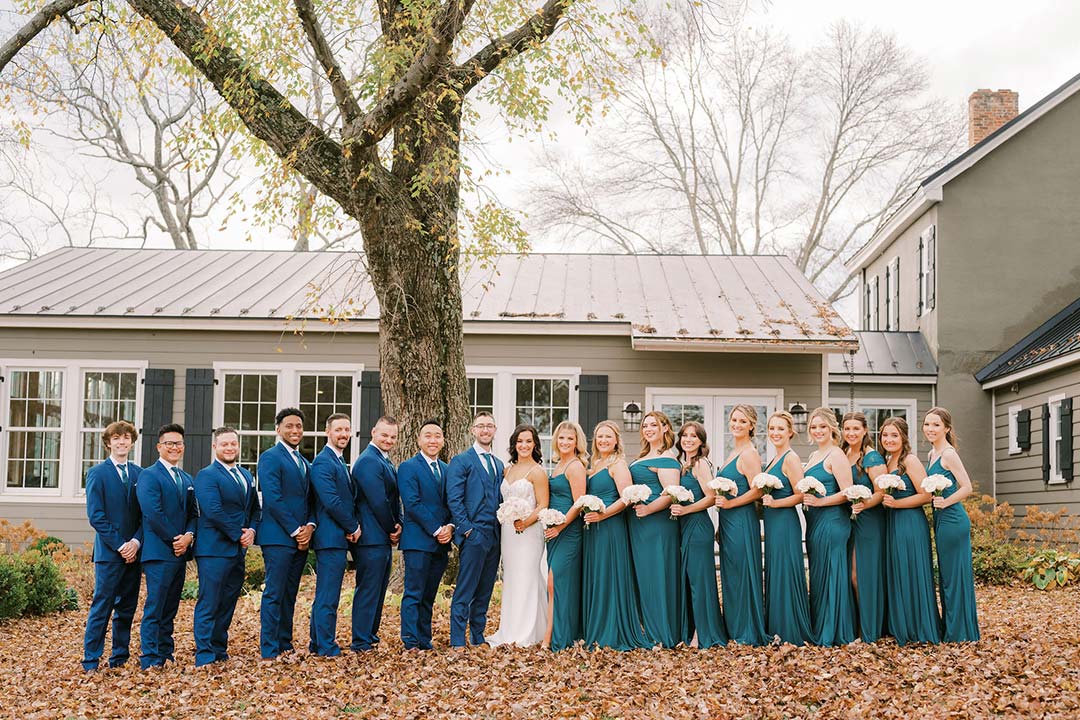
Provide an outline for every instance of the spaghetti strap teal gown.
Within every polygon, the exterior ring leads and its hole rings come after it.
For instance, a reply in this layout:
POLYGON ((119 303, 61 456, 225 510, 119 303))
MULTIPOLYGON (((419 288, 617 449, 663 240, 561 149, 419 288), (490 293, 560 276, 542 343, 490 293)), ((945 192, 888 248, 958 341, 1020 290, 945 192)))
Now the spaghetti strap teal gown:
MULTIPOLYGON (((597 646, 621 650, 652 647, 653 643, 644 634, 629 549, 626 516, 626 510, 605 520, 588 527, 583 531, 582 592, 582 618, 584 639, 587 647, 597 646)), ((619 499, 618 487, 607 469, 602 469, 587 480, 587 493, 598 496, 607 506, 619 499)))
MULTIPOLYGON (((943 627, 943 640, 947 642, 974 642, 980 639, 975 596, 973 575, 970 520, 962 504, 958 503, 941 510, 934 510, 934 528, 940 578, 940 592, 943 627)), ((949 477, 953 484, 942 492, 942 496, 949 497, 958 489, 956 478, 949 470, 945 469, 939 457, 929 468, 928 475, 939 474, 949 477)))
MULTIPOLYGON (((687 630, 684 640, 688 646, 695 631, 699 650, 726 644, 728 639, 720 607, 716 575, 714 549, 714 528, 707 509, 678 517, 681 534, 680 548, 683 585, 688 595, 689 616, 687 630)), ((681 475, 680 483, 694 493, 694 503, 706 497, 698 480, 691 471, 681 475)))
MULTIPOLYGON (((563 650, 583 637, 581 617, 582 585, 582 547, 583 521, 580 515, 554 538, 547 542, 547 562, 552 575, 553 589, 551 651, 563 650)), ((549 507, 567 514, 574 503, 573 496, 569 481, 565 474, 561 473, 549 479, 549 507)))
MULTIPOLYGON (((645 631, 648 636, 664 647, 673 647, 683 640, 686 633, 687 619, 680 575, 679 524, 671 519, 669 511, 665 510, 638 518, 632 508, 626 510, 632 556, 645 631)), ((661 496, 663 488, 656 472, 660 469, 680 469, 676 458, 662 456, 635 461, 630 468, 633 483, 647 485, 652 491, 647 502, 652 502, 661 496)))
MULTIPOLYGON (((852 523, 851 544, 855 567, 857 596, 856 601, 861 639, 865 642, 874 642, 887 633, 887 603, 885 586, 886 508, 880 504, 860 512, 852 523)), ((872 493, 876 491, 867 470, 886 463, 876 450, 870 449, 863 456, 861 472, 856 465, 852 465, 853 483, 867 487, 872 493)))
MULTIPOLYGON (((810 618, 808 592, 802 552, 802 527, 796 506, 776 508, 763 507, 764 529, 765 627, 769 637, 777 636, 784 642, 798 646, 813 643, 812 627, 810 618)), ((792 485, 782 470, 786 453, 775 460, 768 472, 781 480, 782 488, 773 491, 772 496, 775 500, 790 498, 793 493, 792 485)))
MULTIPOLYGON (((824 646, 839 646, 856 640, 855 619, 855 608, 850 577, 850 559, 848 553, 848 545, 851 529, 849 504, 845 503, 840 505, 807 508, 807 548, 809 567, 809 590, 813 637, 818 644, 824 646)), ((805 476, 821 481, 827 496, 839 492, 839 486, 833 474, 824 468, 824 459, 806 470, 805 476)))
MULTIPOLYGON (((763 605, 763 577, 760 524, 754 502, 731 509, 719 509, 719 543, 723 613, 728 637, 737 643, 748 645, 762 645, 767 642, 763 605)), ((737 470, 737 455, 718 471, 718 476, 727 478, 736 482, 739 497, 750 490, 747 478, 737 470)))
MULTIPOLYGON (((922 506, 913 508, 887 509, 886 582, 888 613, 887 620, 889 632, 900 645, 915 642, 940 643, 940 621, 934 587, 929 525, 922 506)), ((916 494, 913 483, 906 474, 901 475, 906 488, 894 492, 894 498, 903 499, 916 494)))

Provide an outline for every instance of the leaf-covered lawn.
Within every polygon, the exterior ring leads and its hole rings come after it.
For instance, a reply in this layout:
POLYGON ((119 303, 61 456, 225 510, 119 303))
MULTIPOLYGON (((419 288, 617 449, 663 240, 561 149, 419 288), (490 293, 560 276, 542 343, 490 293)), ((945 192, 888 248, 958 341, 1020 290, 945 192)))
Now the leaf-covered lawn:
MULTIPOLYGON (((232 631, 229 663, 209 670, 193 668, 192 601, 182 603, 177 626, 177 665, 159 671, 141 672, 134 661, 122 669, 84 675, 80 669, 83 611, 0 624, 0 714, 22 718, 257 718, 424 718, 449 716, 502 718, 603 717, 919 717, 1080 717, 1080 590, 1042 592, 1021 588, 985 588, 977 592, 983 639, 980 644, 898 648, 892 641, 838 648, 751 648, 587 653, 579 649, 554 655, 537 649, 477 649, 461 652, 446 650, 447 612, 445 602, 436 609, 436 652, 421 654, 401 652, 396 609, 388 607, 382 630, 383 648, 365 655, 323 659, 298 654, 272 662, 258 659, 258 615, 254 600, 242 597, 232 631)), ((306 579, 294 634, 306 646, 308 608, 313 589, 306 579)), ((338 641, 347 644, 347 617, 343 612, 338 641)))

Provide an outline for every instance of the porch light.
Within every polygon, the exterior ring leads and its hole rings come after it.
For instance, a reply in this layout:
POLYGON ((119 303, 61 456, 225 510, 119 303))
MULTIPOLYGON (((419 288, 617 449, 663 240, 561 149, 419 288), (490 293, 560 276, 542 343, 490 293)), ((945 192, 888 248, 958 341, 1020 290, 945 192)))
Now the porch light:
POLYGON ((642 411, 638 403, 632 401, 624 403, 622 414, 624 426, 624 430, 637 430, 640 426, 642 411))
POLYGON ((792 416, 794 425, 794 431, 798 434, 805 432, 807 428, 807 422, 808 412, 807 408, 797 401, 790 406, 789 411, 792 416))

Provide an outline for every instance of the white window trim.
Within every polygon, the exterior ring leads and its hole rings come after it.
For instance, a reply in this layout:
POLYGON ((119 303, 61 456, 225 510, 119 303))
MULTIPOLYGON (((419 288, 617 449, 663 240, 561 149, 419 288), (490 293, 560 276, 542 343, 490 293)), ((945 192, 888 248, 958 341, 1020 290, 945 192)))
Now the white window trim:
POLYGON ((1049 458, 1050 466, 1048 484, 1062 484, 1066 482, 1061 472, 1058 461, 1059 447, 1061 440, 1061 429, 1060 414, 1062 401, 1066 399, 1067 395, 1063 393, 1048 397, 1048 401, 1050 417, 1049 422, 1049 438, 1044 438, 1044 442, 1049 442, 1049 458))
MULTIPOLYGON (((907 409, 909 422, 908 435, 912 451, 916 452, 919 431, 917 409, 917 401, 910 398, 864 398, 856 396, 855 401, 856 408, 883 409, 903 407, 907 409)), ((828 406, 843 408, 845 413, 850 404, 850 398, 830 397, 828 406)))
POLYGON ((1023 408, 1021 404, 1008 406, 1008 455, 1019 455, 1022 451, 1018 443, 1018 414, 1023 408))
POLYGON ((879 276, 875 275, 872 279, 870 286, 871 290, 870 325, 866 330, 875 331, 880 331, 880 283, 879 276))
MULTIPOLYGON (((919 274, 920 280, 918 290, 921 302, 919 303, 920 311, 919 316, 920 318, 930 313, 932 309, 929 306, 929 272, 930 244, 929 239, 930 233, 924 230, 925 237, 922 238, 922 246, 919 253, 919 274)), ((928 225, 928 229, 934 227, 928 225)))
MULTIPOLYGON (((704 396, 730 398, 751 398, 772 397, 776 410, 786 410, 783 388, 746 388, 676 387, 649 386, 645 387, 645 404, 643 409, 647 412, 655 407, 655 396, 704 396)), ((771 443, 766 442, 767 460, 771 460, 775 454, 775 449, 771 443)), ((757 432, 760 432, 767 421, 767 418, 758 418, 757 432)), ((717 458, 713 457, 714 465, 723 463, 724 459, 720 458, 718 464, 717 458)), ((718 417, 717 422, 726 422, 718 417)))
POLYGON ((889 302, 889 311, 886 318, 886 331, 898 331, 900 327, 899 289, 900 285, 898 276, 899 260, 899 255, 888 263, 889 270, 886 291, 889 302), (893 321, 894 315, 896 319, 895 327, 893 321))
MULTIPOLYGON (((81 486, 81 473, 82 389, 86 371, 136 372, 138 376, 136 392, 136 417, 132 420, 136 427, 142 427, 143 399, 143 382, 148 362, 104 359, 55 360, 35 358, 0 359, 0 373, 6 380, 0 384, 0 425, 5 429, 0 434, 0 473, 5 479, 0 485, 0 494, 5 502, 38 502, 45 497, 76 503, 85 502, 85 493, 81 486), (9 451, 7 426, 10 394, 10 373, 19 370, 59 370, 63 372, 61 425, 60 478, 57 488, 40 489, 34 488, 11 488, 6 486, 6 471, 9 451)), ((134 461, 139 461, 139 442, 132 449, 134 461)))

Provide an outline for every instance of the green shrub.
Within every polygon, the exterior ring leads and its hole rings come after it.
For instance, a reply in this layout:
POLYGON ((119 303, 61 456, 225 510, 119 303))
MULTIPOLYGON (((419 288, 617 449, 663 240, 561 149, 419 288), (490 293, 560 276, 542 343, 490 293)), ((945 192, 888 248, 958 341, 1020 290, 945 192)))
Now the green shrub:
POLYGON ((26 607, 27 601, 27 595, 22 570, 22 560, 18 556, 10 555, 0 555, 0 619, 16 618, 22 615, 26 607))
POLYGON ((313 575, 316 571, 316 555, 315 551, 309 549, 305 561, 304 567, 302 573, 304 575, 313 575))
POLYGON ((251 591, 260 589, 265 581, 265 567, 263 557, 260 548, 253 546, 248 548, 245 560, 245 580, 244 585, 245 591, 251 591))
POLYGON ((29 551, 37 551, 47 555, 51 556, 59 550, 66 548, 66 544, 61 540, 53 536, 46 536, 37 539, 26 549, 29 551))
POLYGON ((63 594, 64 598, 64 602, 60 610, 65 612, 78 610, 80 606, 78 593, 75 588, 70 586, 65 589, 63 594))
POLYGON ((1080 576, 1080 555, 1053 549, 1044 549, 1030 555, 1026 560, 1022 574, 1022 578, 1029 581, 1040 590, 1052 589, 1056 587, 1064 587, 1076 581, 1080 576))
POLYGON ((978 497, 973 495, 963 501, 971 522, 972 555, 974 578, 978 584, 1003 585, 1015 582, 1023 568, 1026 551, 1012 539, 1014 511, 1008 503, 997 503, 991 496, 985 495, 978 497))
POLYGON ((22 554, 22 573, 27 599, 25 613, 31 615, 44 615, 59 611, 66 601, 65 593, 66 587, 59 568, 50 555, 34 550, 28 550, 22 554))
POLYGON ((198 580, 188 580, 184 582, 181 594, 181 600, 196 600, 198 596, 198 580))

